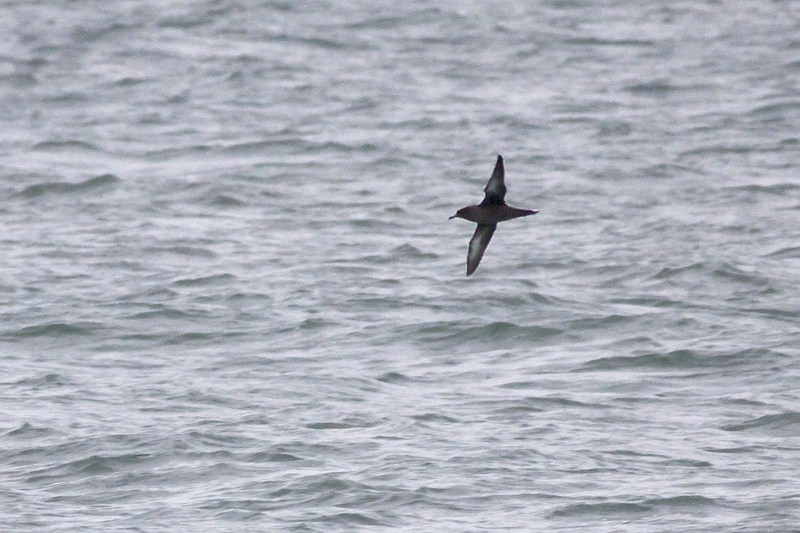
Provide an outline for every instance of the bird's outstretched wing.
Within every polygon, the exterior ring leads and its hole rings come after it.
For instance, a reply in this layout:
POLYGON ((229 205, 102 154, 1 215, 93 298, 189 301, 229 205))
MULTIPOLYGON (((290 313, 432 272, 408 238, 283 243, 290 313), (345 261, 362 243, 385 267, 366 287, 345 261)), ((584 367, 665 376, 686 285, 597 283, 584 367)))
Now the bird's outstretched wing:
POLYGON ((506 192, 506 187, 504 183, 504 165, 502 156, 498 155, 496 164, 493 173, 484 190, 485 194, 484 200, 482 201, 481 205, 500 205, 504 204, 504 199, 506 192))
POLYGON ((475 232, 469 243, 467 262, 467 276, 471 275, 477 268, 497 226, 496 224, 478 224, 475 232))

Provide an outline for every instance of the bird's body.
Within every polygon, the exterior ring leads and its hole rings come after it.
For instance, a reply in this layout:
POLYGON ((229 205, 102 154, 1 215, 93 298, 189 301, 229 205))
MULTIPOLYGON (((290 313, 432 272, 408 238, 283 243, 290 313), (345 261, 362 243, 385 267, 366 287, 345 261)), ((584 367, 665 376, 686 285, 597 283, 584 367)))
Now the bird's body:
POLYGON ((478 205, 470 206, 460 209, 454 217, 462 218, 466 220, 480 224, 493 224, 537 213, 537 211, 515 208, 504 204, 502 205, 478 205))
POLYGON ((494 233, 497 223, 534 214, 539 211, 514 208, 507 205, 504 199, 506 192, 506 187, 504 183, 504 165, 502 156, 498 155, 497 161, 492 176, 484 189, 485 196, 481 204, 469 206, 460 209, 451 218, 461 218, 479 224, 470 242, 467 260, 467 276, 471 275, 477 267, 494 233))

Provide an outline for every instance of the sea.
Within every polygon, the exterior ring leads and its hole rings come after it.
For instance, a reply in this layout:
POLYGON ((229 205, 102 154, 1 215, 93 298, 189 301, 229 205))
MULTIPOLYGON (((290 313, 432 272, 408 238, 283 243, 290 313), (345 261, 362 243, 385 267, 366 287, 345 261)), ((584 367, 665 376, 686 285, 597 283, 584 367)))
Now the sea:
POLYGON ((2 532, 593 532, 800 532, 800 3, 792 0, 464 0, 354 1, 312 0, 10 0, 0 3, 0 512, 2 532), (467 278, 464 263, 475 224, 449 217, 463 206, 479 203, 498 154, 504 156, 508 204, 540 213, 500 224, 478 270, 467 278))

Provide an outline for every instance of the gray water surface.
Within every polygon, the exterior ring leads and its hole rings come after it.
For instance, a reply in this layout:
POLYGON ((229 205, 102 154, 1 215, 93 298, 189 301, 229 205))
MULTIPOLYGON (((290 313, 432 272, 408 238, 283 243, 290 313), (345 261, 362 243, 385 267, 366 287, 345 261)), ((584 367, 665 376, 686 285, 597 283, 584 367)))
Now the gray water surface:
POLYGON ((800 530, 800 10, 793 1, 567 2, 351 2, 200 1, 159 3, 115 0, 106 2, 5 2, 0 8, 0 291, 0 526, 5 531, 432 531, 755 532, 800 530), (466 250, 475 225, 446 217, 481 198, 498 152, 505 157, 509 204, 539 210, 539 215, 500 224, 477 273, 464 277, 466 250))

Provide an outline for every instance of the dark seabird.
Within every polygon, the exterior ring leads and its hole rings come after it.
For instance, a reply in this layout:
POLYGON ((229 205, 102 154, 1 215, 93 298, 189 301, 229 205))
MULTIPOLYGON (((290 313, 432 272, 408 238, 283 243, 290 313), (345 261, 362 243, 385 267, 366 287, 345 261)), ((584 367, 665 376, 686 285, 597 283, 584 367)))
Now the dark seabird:
POLYGON ((485 196, 481 204, 469 206, 459 209, 456 214, 449 218, 460 218, 477 223, 477 227, 469 244, 466 276, 471 275, 476 269, 495 231, 497 223, 520 217, 536 214, 538 210, 528 210, 515 208, 507 205, 504 200, 507 188, 504 183, 504 166, 502 156, 498 155, 496 164, 493 173, 484 190, 485 196))

